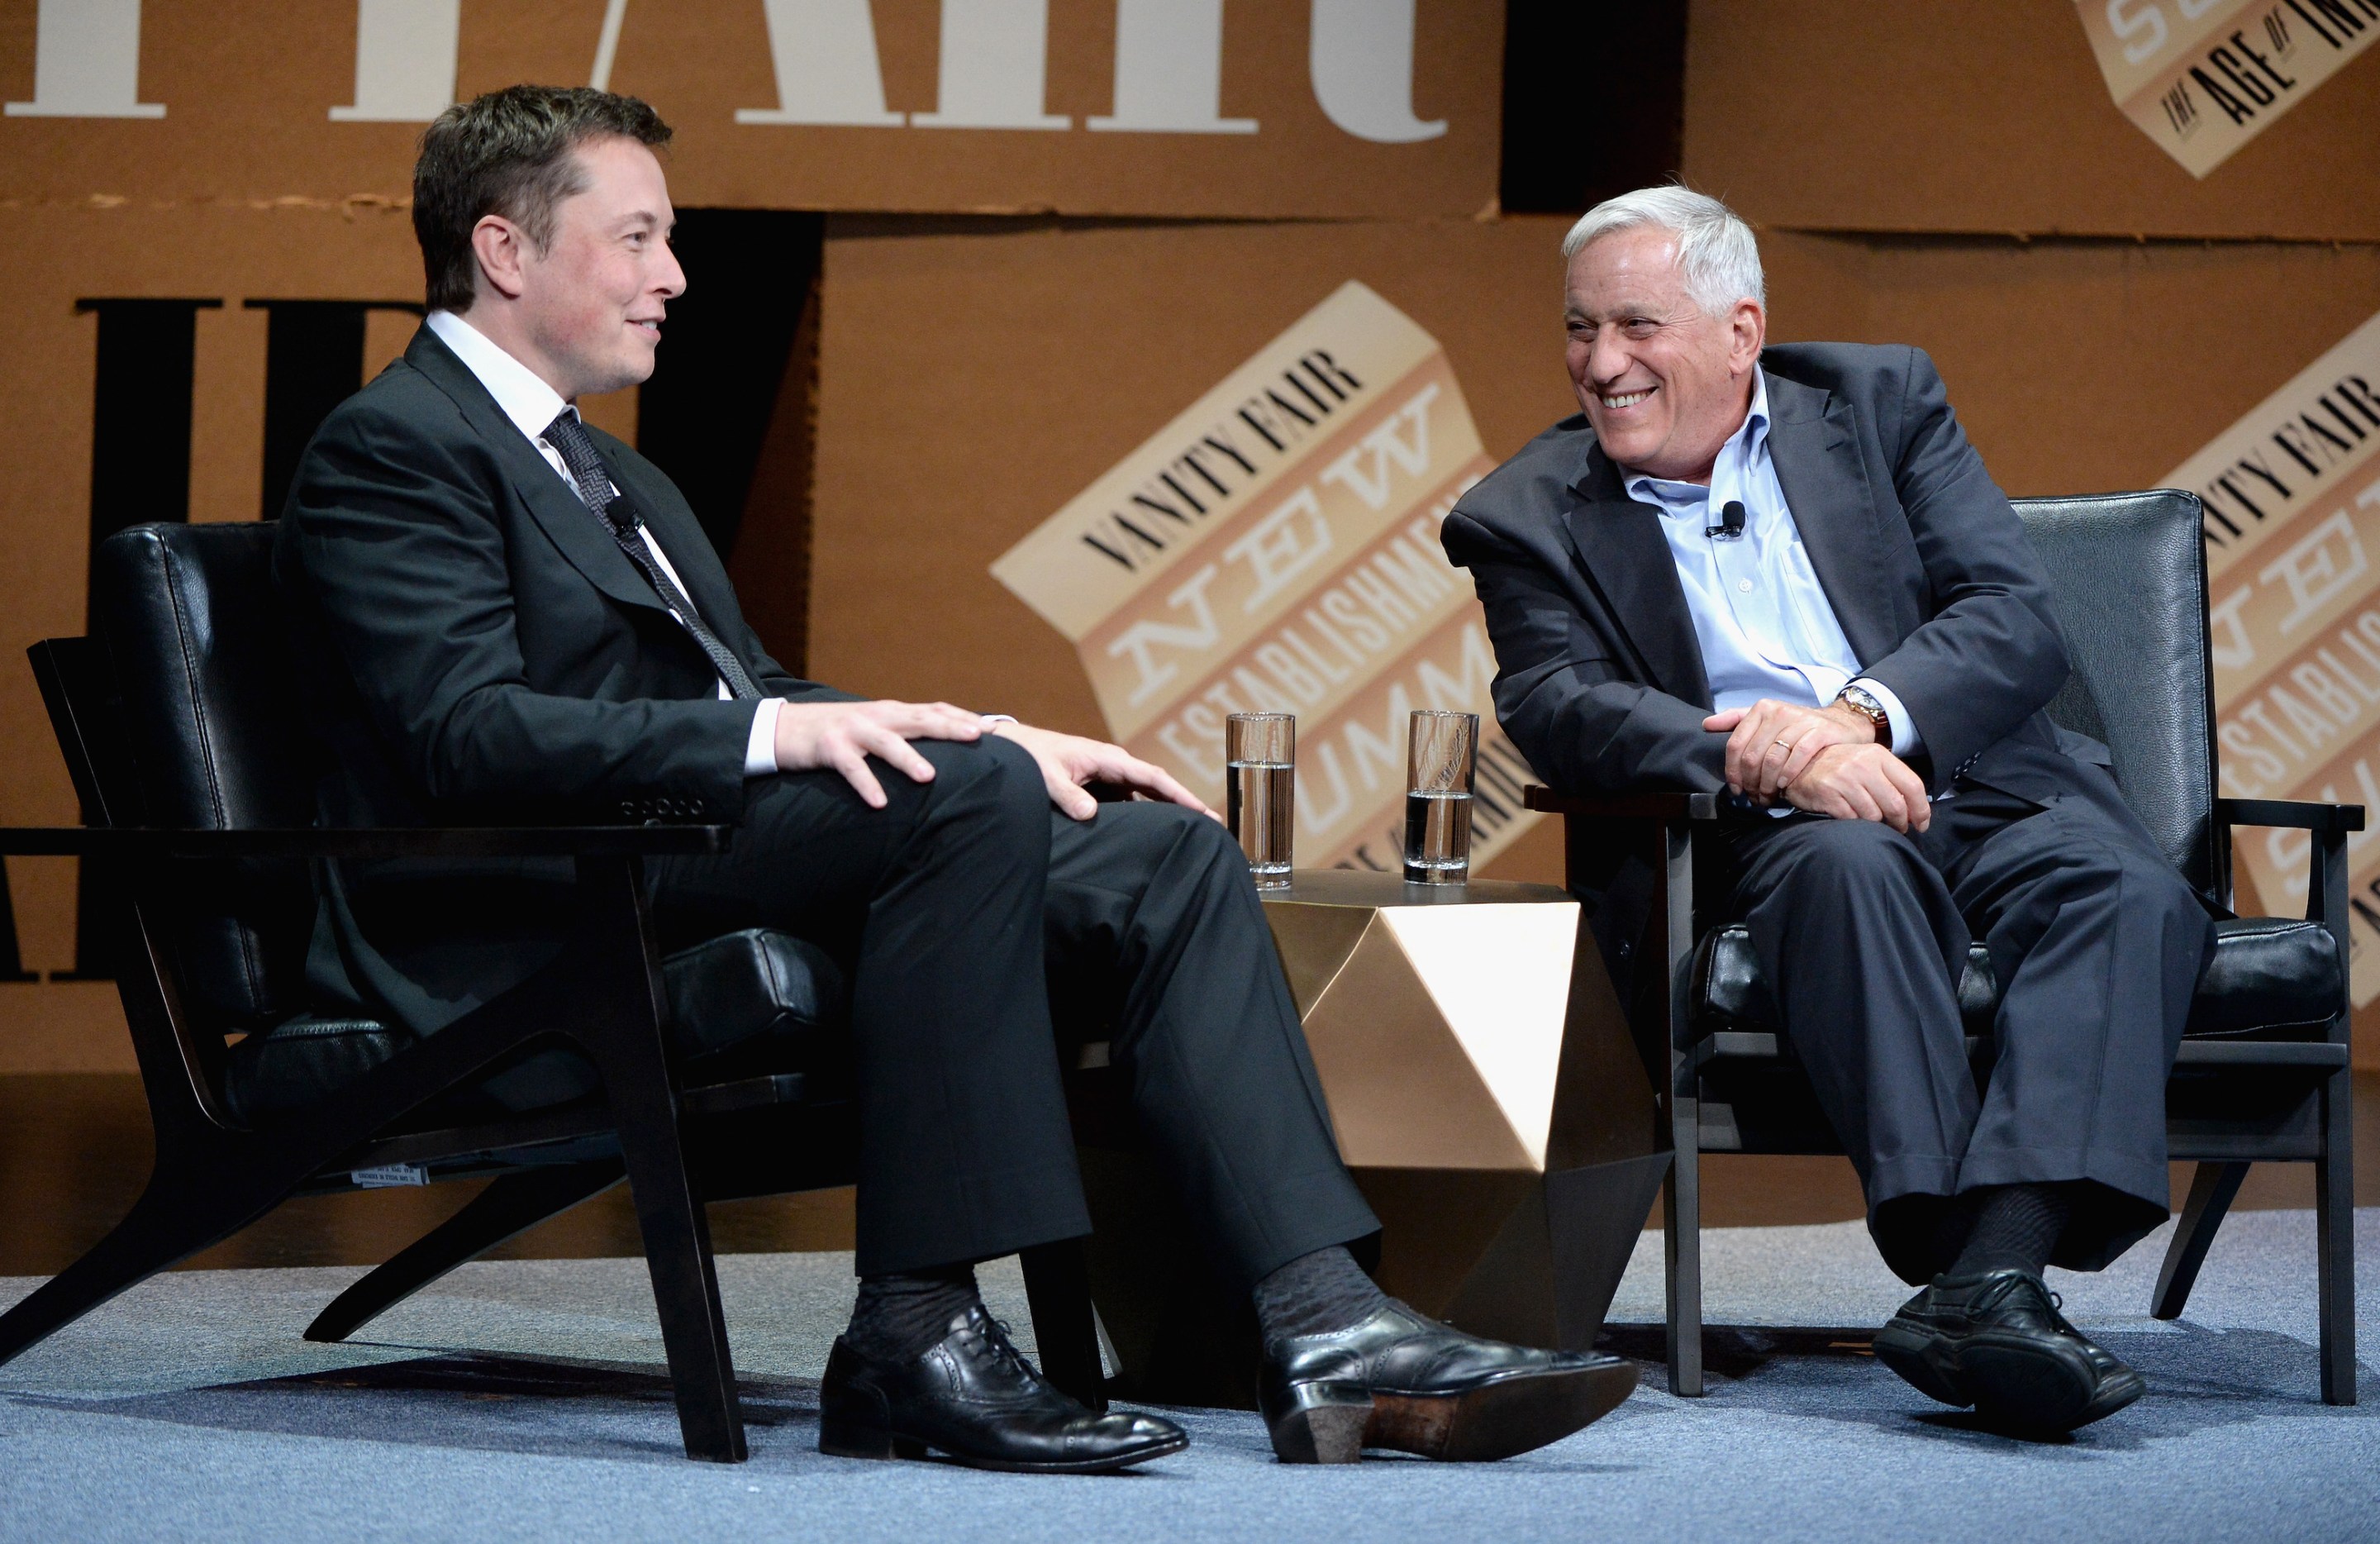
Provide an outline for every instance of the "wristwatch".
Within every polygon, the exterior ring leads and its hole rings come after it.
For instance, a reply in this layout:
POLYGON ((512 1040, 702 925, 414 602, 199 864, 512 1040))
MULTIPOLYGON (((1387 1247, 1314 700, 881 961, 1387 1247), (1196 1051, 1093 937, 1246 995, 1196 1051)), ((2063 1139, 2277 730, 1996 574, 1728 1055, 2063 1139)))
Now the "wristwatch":
POLYGON ((1876 742, 1889 746, 1893 737, 1888 712, 1877 699, 1864 687, 1855 683, 1844 687, 1835 700, 1835 704, 1848 707, 1869 720, 1874 726, 1876 742))

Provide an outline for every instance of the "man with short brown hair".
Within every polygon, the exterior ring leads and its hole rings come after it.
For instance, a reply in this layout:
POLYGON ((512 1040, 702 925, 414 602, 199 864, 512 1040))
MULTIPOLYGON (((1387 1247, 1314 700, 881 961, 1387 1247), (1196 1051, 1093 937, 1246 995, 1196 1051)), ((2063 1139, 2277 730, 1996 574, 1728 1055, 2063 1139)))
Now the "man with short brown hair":
MULTIPOLYGON (((683 290, 659 148, 670 133, 644 103, 596 91, 515 87, 450 109, 425 135, 414 202, 432 311, 403 359, 329 417, 298 470, 275 553, 316 711, 337 762, 321 784, 328 825, 407 824, 491 809, 667 811, 740 826, 730 853, 650 864, 652 914, 668 947, 763 926, 824 947, 851 978, 850 1053, 860 1126, 856 1308, 821 1384, 821 1449, 867 1458, 939 1451, 982 1466, 1076 1474, 1117 1469, 1180 1450, 1185 1434, 1158 1416, 1091 1413, 1038 1378, 978 1299, 974 1263, 1089 1231, 1060 1078, 1057 1037, 1107 1039, 1145 1142, 1181 1196, 1220 1276, 1252 1295, 1265 1339, 1265 1415, 1284 1461, 1354 1462, 1366 1442, 1450 1458, 1497 1458, 1567 1436, 1621 1401, 1634 1375, 1617 1359, 1512 1348, 1435 1325, 1381 1294, 1343 1247, 1378 1227, 1337 1157, 1320 1089, 1241 853, 1208 810, 1164 772, 1111 746, 939 704, 868 701, 790 675, 760 648, 692 513, 661 469, 578 419, 574 402, 648 377, 671 299, 683 290), (1054 1026, 1045 971, 1065 983, 1068 1021, 1054 1026), (1134 802, 1099 804, 1087 783, 1131 789, 1134 802)), ((478 869, 344 863, 326 873, 310 977, 321 995, 426 1036, 523 979, 551 955, 565 888, 534 863, 478 869)), ((505 1071, 489 1090, 520 1108, 589 1095, 585 1064, 552 1055, 505 1071)))

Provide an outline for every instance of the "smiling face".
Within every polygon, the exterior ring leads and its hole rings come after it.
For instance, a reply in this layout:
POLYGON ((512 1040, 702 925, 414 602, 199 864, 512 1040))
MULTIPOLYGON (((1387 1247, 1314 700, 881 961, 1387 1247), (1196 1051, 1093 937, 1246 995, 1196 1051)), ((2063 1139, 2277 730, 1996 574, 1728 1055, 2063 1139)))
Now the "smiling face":
POLYGON ((1677 480, 1707 481, 1718 450, 1742 423, 1752 399, 1752 376, 1765 336, 1765 314, 1758 301, 1741 299, 1724 316, 1708 316, 1693 302, 1678 269, 1675 233, 1658 226, 1641 225, 1606 235, 1584 247, 1569 264, 1566 284, 1566 364, 1580 402, 1608 455, 1629 470, 1677 480))
MULTIPOLYGON (((685 291, 686 279, 667 240, 675 221, 660 164, 650 150, 631 139, 614 136, 584 142, 574 151, 585 188, 557 203, 552 241, 541 253, 512 223, 493 214, 481 221, 482 286, 492 285, 508 303, 491 308, 510 312, 502 342, 566 399, 614 391, 641 383, 651 375, 667 301, 685 291), (489 237, 504 237, 492 254, 489 237)), ((482 306, 475 303, 470 320, 482 322, 482 306)))

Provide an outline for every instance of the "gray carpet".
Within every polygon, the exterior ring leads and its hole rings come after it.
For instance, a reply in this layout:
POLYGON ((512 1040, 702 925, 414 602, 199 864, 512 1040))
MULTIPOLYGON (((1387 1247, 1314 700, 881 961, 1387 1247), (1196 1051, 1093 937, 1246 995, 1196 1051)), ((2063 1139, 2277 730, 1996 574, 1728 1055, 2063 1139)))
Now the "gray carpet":
MULTIPOLYGON (((694 1465, 680 1457, 649 1291, 637 1260, 535 1261, 471 1266, 370 1327, 366 1345, 308 1347, 297 1332, 354 1270, 182 1272, 154 1281, 0 1370, 0 1537, 103 1538, 1548 1538, 2316 1539, 2380 1538, 2380 1381, 2366 1370, 2370 1405, 2331 1410, 2317 1401, 2311 1215, 2269 1211, 2235 1216, 2218 1241, 2186 1319, 2163 1325, 2144 1314, 2163 1234, 2100 1277, 2058 1276, 2070 1314, 2149 1377, 2148 1400, 2060 1445, 2024 1444, 1981 1431, 1902 1386, 1859 1348, 1903 1295, 1854 1226, 1716 1231, 1706 1237, 1715 1382, 1704 1401, 1673 1400, 1648 1361, 1637 1397, 1566 1443, 1496 1466, 1463 1467, 1382 1459, 1337 1472, 1278 1466, 1251 1415, 1186 1411, 1193 1449, 1132 1477, 1059 1480, 985 1475, 932 1464, 855 1464, 817 1454, 815 1379, 851 1295, 848 1256, 739 1256, 720 1262, 750 1428, 751 1463, 735 1468, 694 1465)), ((1642 1242, 1613 1313, 1618 1348, 1650 1358, 1660 1347, 1659 1234, 1642 1242)), ((2359 1213, 2361 1335, 2380 1346, 2380 1210, 2359 1213)), ((1022 1288, 1012 1263, 985 1271, 994 1308, 1028 1337, 1022 1288)), ((0 1300, 12 1301, 34 1283, 0 1280, 0 1300)))

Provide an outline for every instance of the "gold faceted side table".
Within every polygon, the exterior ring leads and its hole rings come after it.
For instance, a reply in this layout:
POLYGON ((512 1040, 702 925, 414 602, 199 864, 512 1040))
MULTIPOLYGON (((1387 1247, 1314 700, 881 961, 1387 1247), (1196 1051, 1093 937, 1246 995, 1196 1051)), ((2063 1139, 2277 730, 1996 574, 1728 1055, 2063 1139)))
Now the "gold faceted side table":
POLYGON ((1396 874, 1335 869, 1298 871, 1290 889, 1266 893, 1266 908, 1331 1112, 1342 1155, 1384 1224, 1378 1273, 1384 1286, 1423 1311, 1475 1332, 1526 1343, 1583 1349, 1592 1344, 1667 1168, 1652 1087, 1576 901, 1557 887, 1489 881, 1443 887, 1407 884, 1396 874))

